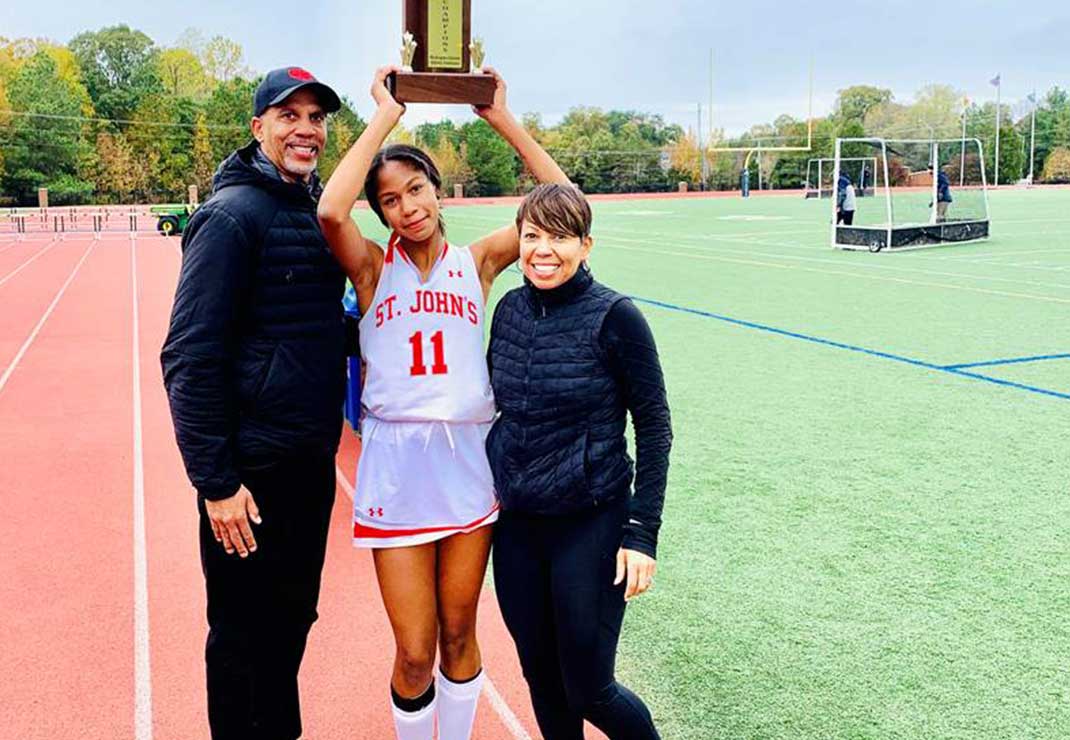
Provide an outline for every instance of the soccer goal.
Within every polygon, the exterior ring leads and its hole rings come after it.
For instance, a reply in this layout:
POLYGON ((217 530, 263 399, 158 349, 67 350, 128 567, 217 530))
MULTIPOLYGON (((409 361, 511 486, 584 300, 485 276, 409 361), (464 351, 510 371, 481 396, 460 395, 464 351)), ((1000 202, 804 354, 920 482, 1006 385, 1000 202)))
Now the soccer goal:
POLYGON ((837 198, 833 198, 831 243, 833 247, 852 250, 895 251, 986 239, 990 232, 985 167, 982 145, 978 139, 919 140, 897 140, 877 138, 836 139, 833 182, 838 181, 842 164, 872 154, 877 160, 873 185, 876 197, 857 199, 852 224, 837 223, 837 198))
MULTIPOLYGON (((835 190, 835 158, 815 158, 808 160, 804 197, 808 199, 813 198, 831 198, 835 190)), ((846 157, 841 159, 841 171, 850 177, 858 196, 870 196, 874 194, 874 185, 878 159, 874 156, 846 157)))

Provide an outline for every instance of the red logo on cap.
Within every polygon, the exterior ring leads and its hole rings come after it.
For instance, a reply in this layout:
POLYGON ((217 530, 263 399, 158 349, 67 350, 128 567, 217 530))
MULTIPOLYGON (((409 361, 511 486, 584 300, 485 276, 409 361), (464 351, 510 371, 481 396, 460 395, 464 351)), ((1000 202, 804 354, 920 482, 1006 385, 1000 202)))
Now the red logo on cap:
POLYGON ((305 69, 296 67, 288 69, 288 73, 291 78, 301 81, 309 81, 314 80, 313 75, 305 69))

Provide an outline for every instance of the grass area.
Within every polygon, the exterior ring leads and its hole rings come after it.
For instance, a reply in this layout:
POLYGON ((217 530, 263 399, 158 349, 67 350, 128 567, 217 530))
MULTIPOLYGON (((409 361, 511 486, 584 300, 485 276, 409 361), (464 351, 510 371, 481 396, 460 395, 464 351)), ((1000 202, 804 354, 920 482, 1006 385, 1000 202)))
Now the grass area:
MULTIPOLYGON (((620 676, 649 702, 666 738, 946 738, 1070 736, 1070 548, 1067 485, 1070 399, 1036 392, 1044 389, 1070 396, 1070 358, 967 369, 1036 390, 946 372, 935 367, 1070 352, 1070 191, 1003 191, 990 194, 993 236, 988 242, 894 254, 844 253, 828 249, 829 202, 786 198, 596 202, 592 265, 598 280, 631 295, 713 314, 721 319, 640 303, 659 341, 676 431, 655 591, 630 607, 621 648, 620 676), (898 360, 725 321, 724 317, 895 356, 898 360)), ((484 206, 447 209, 451 239, 463 244, 512 219, 514 208, 484 206)), ((384 233, 366 210, 357 219, 376 236, 384 233)), ((520 282, 508 272, 495 288, 498 295, 520 282)))

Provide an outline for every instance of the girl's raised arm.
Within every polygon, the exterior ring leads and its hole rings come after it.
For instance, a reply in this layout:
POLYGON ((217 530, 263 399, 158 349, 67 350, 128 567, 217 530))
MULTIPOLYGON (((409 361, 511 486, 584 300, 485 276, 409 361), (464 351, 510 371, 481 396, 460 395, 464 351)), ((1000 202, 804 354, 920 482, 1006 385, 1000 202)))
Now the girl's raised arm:
POLYGON ((319 200, 317 215, 330 249, 353 283, 361 303, 370 302, 382 266, 383 252, 372 241, 365 239, 351 216, 351 212, 363 187, 372 160, 405 111, 405 107, 394 99, 386 87, 385 78, 398 68, 384 67, 377 70, 370 92, 377 105, 376 111, 368 125, 333 172, 319 200))
MULTIPOLYGON (((493 69, 488 67, 484 70, 496 78, 497 87, 492 105, 474 108, 475 112, 512 146, 539 183, 569 184, 570 180, 556 162, 518 121, 507 106, 505 80, 493 69)), ((515 224, 509 224, 472 244, 472 253, 480 272, 485 294, 489 292, 490 285, 497 276, 519 258, 519 235, 515 224)))

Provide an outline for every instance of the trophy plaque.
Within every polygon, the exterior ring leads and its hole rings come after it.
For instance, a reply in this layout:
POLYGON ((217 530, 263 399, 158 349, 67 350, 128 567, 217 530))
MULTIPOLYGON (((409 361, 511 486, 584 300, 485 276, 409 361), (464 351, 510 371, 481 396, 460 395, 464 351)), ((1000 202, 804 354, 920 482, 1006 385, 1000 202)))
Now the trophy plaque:
POLYGON ((402 103, 457 103, 483 106, 492 104, 496 86, 494 76, 482 74, 483 48, 481 39, 471 39, 471 0, 403 0, 402 71, 390 75, 387 80, 388 87, 396 100, 402 103))

